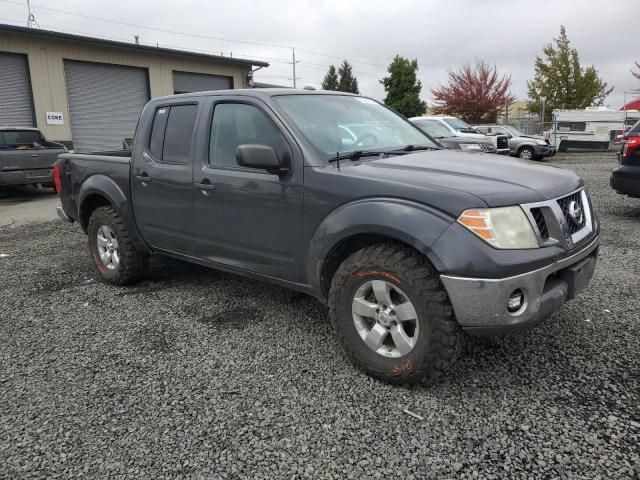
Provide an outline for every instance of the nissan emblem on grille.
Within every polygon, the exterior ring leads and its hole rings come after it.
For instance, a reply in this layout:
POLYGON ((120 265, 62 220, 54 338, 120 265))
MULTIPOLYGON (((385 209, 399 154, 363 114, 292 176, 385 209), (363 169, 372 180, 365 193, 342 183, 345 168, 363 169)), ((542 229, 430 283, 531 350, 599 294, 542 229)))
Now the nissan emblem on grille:
POLYGON ((573 199, 569 204, 568 213, 569 217, 573 223, 577 226, 582 225, 583 219, 583 212, 582 208, 578 202, 573 199))

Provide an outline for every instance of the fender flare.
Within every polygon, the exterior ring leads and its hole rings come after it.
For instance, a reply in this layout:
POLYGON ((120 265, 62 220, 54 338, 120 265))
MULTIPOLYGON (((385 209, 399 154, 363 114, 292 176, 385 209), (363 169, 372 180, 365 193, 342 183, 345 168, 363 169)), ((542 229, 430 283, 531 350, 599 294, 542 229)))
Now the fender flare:
POLYGON ((333 249, 349 238, 359 234, 379 235, 408 244, 426 256, 439 271, 444 265, 431 248, 455 219, 445 213, 422 204, 395 198, 369 198, 348 203, 336 209, 321 222, 312 236, 305 266, 306 280, 318 295, 324 297, 322 273, 325 261, 333 249))
POLYGON ((146 252, 150 251, 149 247, 144 241, 136 227, 130 206, 130 202, 125 193, 115 181, 107 176, 102 174, 95 174, 85 180, 80 187, 78 194, 78 220, 84 232, 87 232, 88 224, 86 220, 84 221, 83 209, 86 205, 87 199, 94 195, 100 196, 107 200, 120 216, 123 220, 136 248, 146 252))

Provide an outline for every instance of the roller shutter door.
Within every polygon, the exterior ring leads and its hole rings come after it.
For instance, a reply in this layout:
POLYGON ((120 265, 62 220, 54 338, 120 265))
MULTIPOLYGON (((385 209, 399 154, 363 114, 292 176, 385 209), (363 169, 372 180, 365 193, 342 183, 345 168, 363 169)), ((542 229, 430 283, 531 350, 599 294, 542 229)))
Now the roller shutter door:
POLYGON ((31 91, 29 77, 27 57, 23 55, 0 52, 0 125, 23 126, 34 126, 31 91))
POLYGON ((174 93, 178 94, 183 93, 197 92, 214 90, 233 89, 233 77, 225 76, 174 71, 173 75, 174 93))
POLYGON ((147 70, 142 68, 65 60, 64 64, 73 144, 74 150, 78 152, 115 150, 123 149, 123 139, 133 137, 139 116, 144 106, 149 99, 147 70))

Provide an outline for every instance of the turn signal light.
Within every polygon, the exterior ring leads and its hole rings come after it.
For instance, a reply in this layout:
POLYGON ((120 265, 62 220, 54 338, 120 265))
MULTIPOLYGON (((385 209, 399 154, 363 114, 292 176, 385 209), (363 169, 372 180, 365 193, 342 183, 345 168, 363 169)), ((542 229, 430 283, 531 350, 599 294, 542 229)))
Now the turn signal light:
POLYGON ((487 241, 492 241, 494 238, 490 224, 488 214, 477 210, 467 210, 459 217, 458 222, 465 226, 477 235, 487 241))

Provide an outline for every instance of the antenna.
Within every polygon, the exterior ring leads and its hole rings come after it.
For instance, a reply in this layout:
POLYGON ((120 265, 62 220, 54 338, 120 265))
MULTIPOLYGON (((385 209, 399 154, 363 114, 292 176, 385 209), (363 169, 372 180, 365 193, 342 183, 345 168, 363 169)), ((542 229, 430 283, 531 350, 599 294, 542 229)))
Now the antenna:
POLYGON ((41 28, 39 24, 35 18, 35 15, 32 13, 30 4, 30 0, 27 0, 28 15, 27 20, 27 28, 32 28, 34 23, 38 28, 41 28))

